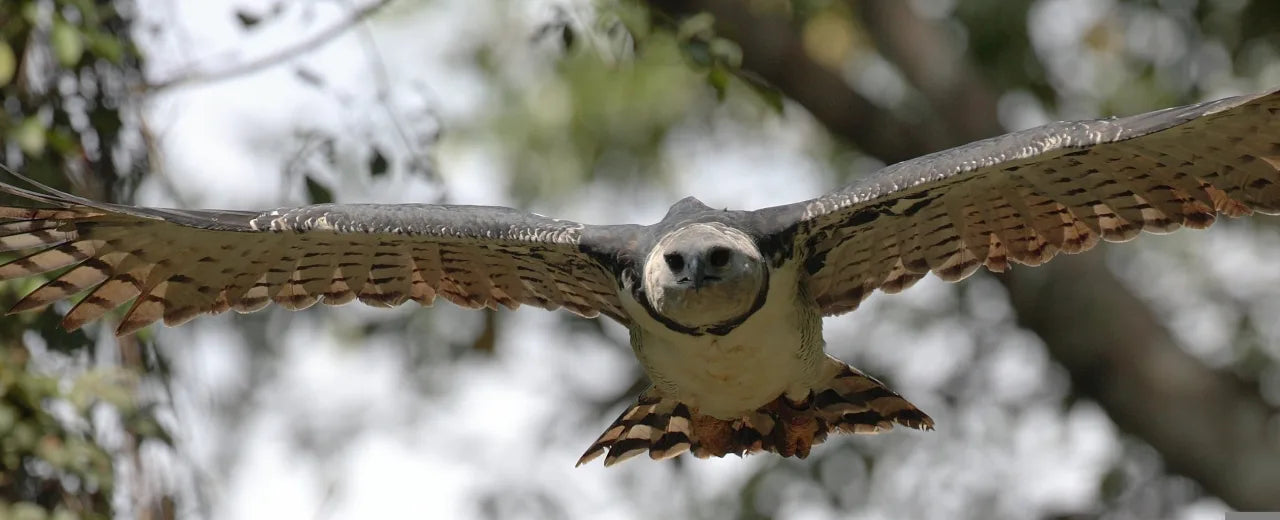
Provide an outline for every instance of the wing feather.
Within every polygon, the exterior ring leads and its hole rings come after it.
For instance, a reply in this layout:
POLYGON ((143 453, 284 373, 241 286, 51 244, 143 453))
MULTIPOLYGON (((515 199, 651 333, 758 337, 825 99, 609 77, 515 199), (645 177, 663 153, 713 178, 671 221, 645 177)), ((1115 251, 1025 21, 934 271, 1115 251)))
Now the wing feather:
POLYGON ((160 320, 174 326, 205 313, 256 311, 274 302, 288 309, 303 309, 319 302, 336 305, 358 300, 368 305, 390 307, 412 300, 430 306, 438 295, 465 308, 515 308, 525 304, 550 309, 563 307, 588 318, 603 314, 627 324, 618 294, 618 284, 608 248, 594 243, 588 252, 581 239, 588 228, 617 243, 608 226, 587 226, 496 207, 424 205, 320 205, 261 212, 155 209, 99 203, 37 185, 38 192, 1 183, 0 190, 53 208, 0 207, 0 252, 15 251, 22 255, 0 266, 0 281, 57 272, 50 280, 20 300, 10 312, 28 311, 88 291, 63 319, 63 325, 74 329, 128 304, 117 332, 125 334, 160 320))
POLYGON ((1220 214, 1235 217, 1258 213, 1280 214, 1280 90, 1163 110, 1119 119, 1058 123, 981 141, 890 166, 821 198, 756 211, 757 216, 774 226, 775 233, 786 237, 806 263, 808 291, 828 316, 852 310, 871 290, 900 291, 930 271, 949 281, 964 279, 981 265, 998 272, 1012 264, 1039 265, 1061 252, 1076 253, 1090 249, 1100 240, 1119 242, 1133 239, 1142 232, 1167 233, 1183 227, 1204 229, 1220 214))

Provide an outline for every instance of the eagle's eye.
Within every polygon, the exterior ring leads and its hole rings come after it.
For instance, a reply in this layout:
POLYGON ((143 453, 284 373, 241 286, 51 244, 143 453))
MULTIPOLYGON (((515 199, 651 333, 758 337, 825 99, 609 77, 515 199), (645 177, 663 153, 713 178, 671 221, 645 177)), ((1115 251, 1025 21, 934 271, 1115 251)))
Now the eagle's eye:
POLYGON ((723 268, 728 264, 731 258, 731 252, 728 248, 722 247, 713 247, 710 251, 708 257, 708 261, 711 266, 715 268, 723 268))
POLYGON ((666 264, 673 273, 678 273, 682 271, 684 267, 684 259, 682 255, 678 253, 666 253, 663 258, 666 264))

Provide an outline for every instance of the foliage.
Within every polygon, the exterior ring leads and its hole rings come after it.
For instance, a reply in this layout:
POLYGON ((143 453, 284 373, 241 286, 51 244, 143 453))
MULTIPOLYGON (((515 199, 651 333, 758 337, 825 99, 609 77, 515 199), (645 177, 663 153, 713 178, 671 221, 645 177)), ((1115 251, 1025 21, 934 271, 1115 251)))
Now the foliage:
POLYGON ((105 0, 63 0, 52 2, 24 0, 0 4, 0 95, 6 101, 0 119, 0 134, 6 143, 16 145, 16 149, 7 149, 10 164, 21 164, 24 173, 61 184, 63 167, 82 174, 91 171, 102 179, 91 181, 97 189, 111 188, 118 167, 132 168, 141 158, 137 149, 121 145, 123 138, 136 138, 136 130, 126 127, 129 90, 140 78, 140 59, 129 37, 128 3, 105 0))
POLYGON ((599 3, 599 12, 570 14, 564 7, 535 33, 533 45, 556 49, 551 67, 534 71, 512 66, 504 41, 487 42, 478 48, 474 57, 502 91, 490 119, 449 129, 464 139, 497 141, 501 149, 516 154, 507 162, 515 168, 511 193, 523 203, 556 196, 566 188, 597 180, 620 182, 664 173, 659 152, 670 132, 687 120, 708 117, 719 103, 753 97, 770 110, 753 110, 758 118, 782 112, 782 94, 742 67, 742 51, 736 43, 715 33, 710 15, 677 20, 632 1, 599 3))
POLYGON ((0 518, 109 518, 114 478, 111 456, 95 440, 91 418, 94 406, 100 402, 126 413, 134 410, 129 384, 121 380, 125 373, 108 369, 93 369, 65 379, 72 383, 69 391, 63 388, 64 378, 42 373, 33 367, 28 350, 19 344, 6 344, 0 351, 4 358, 0 364, 0 518), (56 417, 51 411, 55 409, 71 413, 71 417, 56 417))
MULTIPOLYGON (((22 0, 0 3, 0 98, 4 101, 0 119, 0 146, 7 165, 56 186, 67 187, 68 174, 96 198, 115 195, 120 171, 131 172, 146 153, 139 148, 138 129, 130 126, 130 89, 140 76, 141 61, 130 38, 129 3, 103 0, 22 0)), ((151 411, 136 400, 137 367, 114 367, 95 363, 94 339, 82 332, 63 332, 58 326, 59 316, 55 309, 36 314, 6 317, 0 321, 0 518, 31 519, 112 518, 118 454, 101 444, 103 417, 117 417, 130 444, 151 437, 168 442, 151 411)), ((20 280, 0 285, 0 306, 9 307, 21 295, 33 290, 40 280, 20 280)))

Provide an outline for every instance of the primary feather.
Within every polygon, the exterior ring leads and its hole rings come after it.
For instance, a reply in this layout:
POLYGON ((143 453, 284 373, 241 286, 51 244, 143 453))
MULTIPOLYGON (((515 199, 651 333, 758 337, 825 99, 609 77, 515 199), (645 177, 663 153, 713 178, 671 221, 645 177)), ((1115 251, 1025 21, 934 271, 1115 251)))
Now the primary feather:
POLYGON ((563 307, 589 318, 602 313, 624 322, 613 276, 578 246, 584 225, 495 207, 415 205, 319 205, 262 212, 165 210, 96 203, 40 186, 37 193, 0 183, 0 190, 60 207, 48 209, 0 208, 0 251, 34 250, 0 267, 0 280, 30 276, 70 267, 16 304, 11 312, 34 309, 88 290, 88 294, 64 317, 64 325, 72 330, 132 301, 116 332, 126 334, 159 320, 174 326, 203 313, 252 312, 273 302, 290 309, 303 309, 316 303, 341 304, 356 300, 374 306, 395 306, 410 300, 430 306, 438 296, 470 308, 530 305, 551 309, 563 307))
POLYGON ((1119 242, 1135 238, 1140 232, 1165 233, 1184 227, 1200 229, 1210 226, 1219 214, 1234 217, 1256 213, 1280 213, 1280 91, 1229 98, 1122 118, 1056 123, 989 139, 892 165, 823 197, 758 211, 767 220, 792 227, 792 244, 806 257, 810 291, 827 316, 852 310, 875 289, 897 293, 931 272, 948 281, 961 280, 983 266, 1002 272, 1011 263, 1039 266, 1059 253, 1078 253, 1094 247, 1100 240, 1119 242))

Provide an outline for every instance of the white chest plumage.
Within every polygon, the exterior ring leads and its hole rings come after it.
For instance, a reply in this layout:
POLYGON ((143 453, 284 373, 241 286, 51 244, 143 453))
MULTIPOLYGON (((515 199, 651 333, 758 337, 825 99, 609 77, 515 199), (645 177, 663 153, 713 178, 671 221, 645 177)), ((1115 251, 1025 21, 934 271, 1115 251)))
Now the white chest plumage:
POLYGON ((623 294, 623 303, 637 324, 632 331, 632 345, 639 360, 660 393, 688 404, 705 414, 724 419, 739 417, 772 401, 784 393, 795 399, 802 399, 818 379, 820 362, 824 357, 820 315, 812 303, 802 300, 796 267, 784 264, 772 272, 765 304, 741 324, 726 335, 707 334, 695 336, 674 331, 652 319, 629 294, 623 294))

